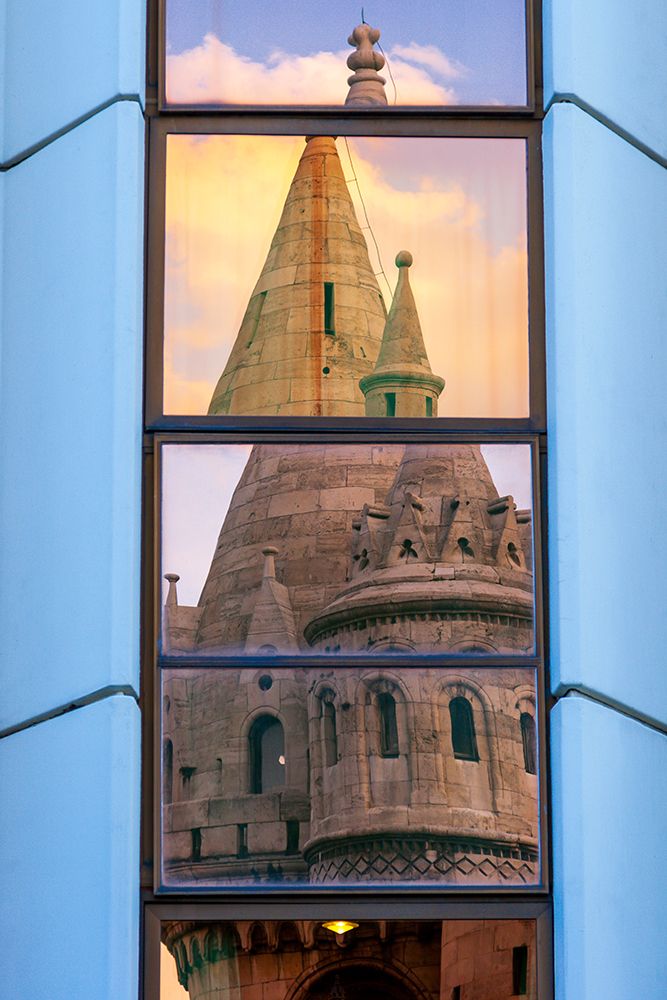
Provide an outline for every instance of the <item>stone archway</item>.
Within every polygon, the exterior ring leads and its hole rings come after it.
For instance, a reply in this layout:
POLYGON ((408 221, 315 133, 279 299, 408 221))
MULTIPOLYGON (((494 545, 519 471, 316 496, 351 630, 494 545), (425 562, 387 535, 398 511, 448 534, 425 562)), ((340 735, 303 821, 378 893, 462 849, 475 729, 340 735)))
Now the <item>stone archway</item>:
POLYGON ((375 964, 366 964, 362 963, 331 966, 315 979, 311 979, 298 994, 299 1000, 419 1000, 422 991, 417 991, 399 974, 381 969, 375 964))

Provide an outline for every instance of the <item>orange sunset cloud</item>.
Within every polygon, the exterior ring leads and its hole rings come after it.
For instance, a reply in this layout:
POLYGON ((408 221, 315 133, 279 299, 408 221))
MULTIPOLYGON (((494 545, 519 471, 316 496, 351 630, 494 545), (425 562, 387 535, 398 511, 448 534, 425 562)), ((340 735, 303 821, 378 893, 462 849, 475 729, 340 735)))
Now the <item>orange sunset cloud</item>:
MULTIPOLYGON (((366 212, 373 233, 365 230, 371 262, 387 298, 396 284, 395 254, 408 248, 414 257, 411 279, 432 370, 447 380, 439 407, 439 415, 517 417, 527 415, 528 358, 525 151, 521 140, 448 139, 338 138, 338 150, 361 226, 366 227, 366 212)), ((206 413, 215 383, 223 369, 251 293, 264 262, 304 143, 297 137, 183 135, 168 138, 165 298, 165 413, 206 413)))

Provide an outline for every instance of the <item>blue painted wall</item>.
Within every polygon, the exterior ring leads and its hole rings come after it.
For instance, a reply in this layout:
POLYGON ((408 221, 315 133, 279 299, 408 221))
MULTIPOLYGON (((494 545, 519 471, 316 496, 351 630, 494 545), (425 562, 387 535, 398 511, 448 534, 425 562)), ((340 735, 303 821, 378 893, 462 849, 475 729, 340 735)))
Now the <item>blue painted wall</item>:
POLYGON ((139 918, 139 601, 144 169, 143 69, 145 6, 136 0, 0 0, 0 635, 0 789, 0 939, 6 943, 0 994, 13 1000, 135 1000, 138 988, 139 918), (74 702, 84 705, 64 715, 59 712, 74 702))
POLYGON ((667 820, 667 680, 664 633, 667 550, 664 491, 667 448, 667 169, 667 6, 659 0, 628 4, 618 0, 546 0, 544 11, 546 106, 544 141, 549 442, 549 521, 551 676, 557 703, 551 716, 556 986, 557 1000, 625 1000, 632 995, 654 1000, 665 997, 667 902, 663 833, 667 820))

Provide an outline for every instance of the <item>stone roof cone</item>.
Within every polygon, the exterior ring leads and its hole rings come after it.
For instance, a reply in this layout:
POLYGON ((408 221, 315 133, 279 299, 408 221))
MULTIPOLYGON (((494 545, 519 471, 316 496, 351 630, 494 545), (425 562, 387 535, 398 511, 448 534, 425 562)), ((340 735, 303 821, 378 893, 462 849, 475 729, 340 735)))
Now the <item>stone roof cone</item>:
POLYGON ((211 566, 196 609, 191 610, 190 648, 233 655, 256 650, 263 645, 275 645, 282 654, 292 652, 295 643, 307 651, 303 629, 313 614, 313 601, 320 607, 331 601, 345 584, 349 563, 349 532, 354 513, 366 504, 381 502, 392 485, 405 445, 357 444, 343 450, 324 445, 287 444, 257 444, 253 448, 222 525, 211 566))
POLYGON ((218 382, 209 407, 210 414, 363 416, 364 402, 358 380, 371 372, 379 351, 386 314, 384 301, 370 262, 366 242, 358 222, 333 137, 308 137, 264 266, 253 291, 235 343, 223 373, 218 382))
POLYGON ((397 255, 398 281, 384 331, 380 350, 373 374, 363 377, 360 386, 366 398, 366 414, 370 416, 437 416, 437 399, 445 386, 445 379, 433 374, 425 346, 416 305, 409 279, 409 270, 413 262, 412 253, 404 250, 397 255), (392 400, 388 408, 387 394, 392 400))

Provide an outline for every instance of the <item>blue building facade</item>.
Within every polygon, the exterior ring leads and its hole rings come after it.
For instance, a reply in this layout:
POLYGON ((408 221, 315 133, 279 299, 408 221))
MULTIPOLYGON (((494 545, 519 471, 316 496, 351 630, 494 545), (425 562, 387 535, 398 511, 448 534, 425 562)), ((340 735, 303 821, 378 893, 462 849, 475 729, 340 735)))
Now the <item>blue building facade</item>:
MULTIPOLYGON (((2 989, 6 997, 128 1000, 137 996, 139 976, 139 663, 143 304, 145 8, 134 0, 66 1, 55 8, 37 0, 3 0, 0 10, 4 46, 0 63, 2 114, 0 193, 0 408, 0 594, 2 706, 0 710, 2 940, 7 943, 2 989)), ((667 449, 666 355, 667 189, 667 10, 657 2, 547 0, 544 11, 545 102, 544 158, 549 426, 549 582, 553 703, 550 714, 556 996, 560 1000, 662 998, 667 971, 662 929, 667 921, 663 831, 667 796, 667 682, 663 668, 664 588, 667 551, 662 470, 667 449)))

